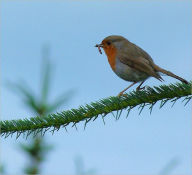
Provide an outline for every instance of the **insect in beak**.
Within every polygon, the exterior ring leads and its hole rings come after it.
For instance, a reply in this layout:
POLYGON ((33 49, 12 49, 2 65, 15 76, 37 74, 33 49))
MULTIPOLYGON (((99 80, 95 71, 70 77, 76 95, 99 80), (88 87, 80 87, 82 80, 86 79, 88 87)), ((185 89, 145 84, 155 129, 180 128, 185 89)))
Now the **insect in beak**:
POLYGON ((102 54, 101 47, 103 47, 103 44, 96 44, 95 47, 98 47, 99 53, 102 54))

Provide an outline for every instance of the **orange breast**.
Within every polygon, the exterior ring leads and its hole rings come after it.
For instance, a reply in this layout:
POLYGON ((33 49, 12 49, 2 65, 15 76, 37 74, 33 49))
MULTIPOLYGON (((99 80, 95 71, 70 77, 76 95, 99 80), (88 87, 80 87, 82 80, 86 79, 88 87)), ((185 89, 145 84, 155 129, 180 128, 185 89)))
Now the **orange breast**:
POLYGON ((117 54, 116 48, 112 47, 107 47, 109 48, 104 48, 104 50, 107 56, 108 60, 109 63, 112 69, 115 70, 115 65, 116 67, 115 63, 116 65, 116 52, 117 54))

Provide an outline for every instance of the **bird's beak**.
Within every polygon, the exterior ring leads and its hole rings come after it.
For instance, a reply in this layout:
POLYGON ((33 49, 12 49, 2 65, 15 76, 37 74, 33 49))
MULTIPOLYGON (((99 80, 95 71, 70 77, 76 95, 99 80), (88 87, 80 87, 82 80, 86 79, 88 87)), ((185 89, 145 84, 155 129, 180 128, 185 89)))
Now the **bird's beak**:
POLYGON ((96 44, 95 47, 103 47, 103 44, 96 44))

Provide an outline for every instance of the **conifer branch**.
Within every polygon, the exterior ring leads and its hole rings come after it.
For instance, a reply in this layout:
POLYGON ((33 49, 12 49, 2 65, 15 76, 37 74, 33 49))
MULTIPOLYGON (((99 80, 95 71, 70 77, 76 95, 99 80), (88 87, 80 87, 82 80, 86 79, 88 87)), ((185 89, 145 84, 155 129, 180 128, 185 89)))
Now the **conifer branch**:
POLYGON ((1 136, 7 137, 16 133, 18 138, 21 134, 25 134, 26 137, 31 134, 36 135, 40 132, 43 136, 48 130, 53 129, 51 130, 54 134, 54 131, 59 130, 61 126, 65 128, 71 123, 73 128, 77 126, 75 125, 81 121, 85 121, 85 127, 91 120, 95 121, 94 120, 101 116, 103 120, 107 114, 112 113, 116 119, 119 119, 123 110, 127 110, 127 116, 134 107, 139 106, 140 114, 144 108, 144 107, 149 106, 150 113, 151 113, 154 105, 160 100, 160 108, 162 108, 168 101, 172 103, 172 105, 182 97, 185 106, 192 98, 191 87, 192 82, 189 84, 178 83, 167 85, 162 85, 158 87, 154 87, 152 88, 148 87, 147 90, 139 91, 133 91, 126 95, 128 96, 116 97, 111 97, 95 102, 90 103, 89 105, 81 106, 77 109, 73 109, 54 114, 50 114, 47 116, 42 117, 38 116, 27 119, 10 120, 0 121, 1 132, 1 136), (113 114, 116 110, 116 115, 113 114))

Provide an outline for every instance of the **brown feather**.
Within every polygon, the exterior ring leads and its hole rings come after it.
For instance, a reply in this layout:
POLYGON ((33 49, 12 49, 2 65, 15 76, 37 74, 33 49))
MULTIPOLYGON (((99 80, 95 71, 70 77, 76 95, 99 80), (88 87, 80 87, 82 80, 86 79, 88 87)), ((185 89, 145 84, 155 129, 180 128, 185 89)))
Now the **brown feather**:
POLYGON ((154 77, 161 81, 163 81, 162 77, 157 73, 159 72, 156 72, 152 65, 151 63, 150 65, 150 61, 142 57, 133 58, 129 57, 128 59, 128 57, 124 55, 123 57, 122 54, 120 55, 118 55, 118 57, 122 63, 123 63, 141 72, 143 72, 149 75, 150 76, 154 77))
POLYGON ((154 64, 154 67, 156 71, 161 72, 162 72, 162 73, 177 79, 186 84, 189 84, 189 82, 182 78, 176 75, 171 72, 161 68, 158 66, 154 64))
MULTIPOLYGON (((125 64, 129 64, 130 67, 131 65, 131 64, 138 70, 142 71, 160 80, 160 81, 163 80, 161 76, 160 76, 158 72, 161 72, 167 75, 177 79, 181 81, 186 84, 190 84, 186 80, 176 75, 171 72, 161 68, 155 64, 149 54, 142 49, 136 45, 132 43, 127 40, 128 41, 124 43, 124 47, 129 49, 127 50, 123 50, 124 58, 119 59, 125 64)), ((121 52, 122 54, 122 51, 121 52)))

